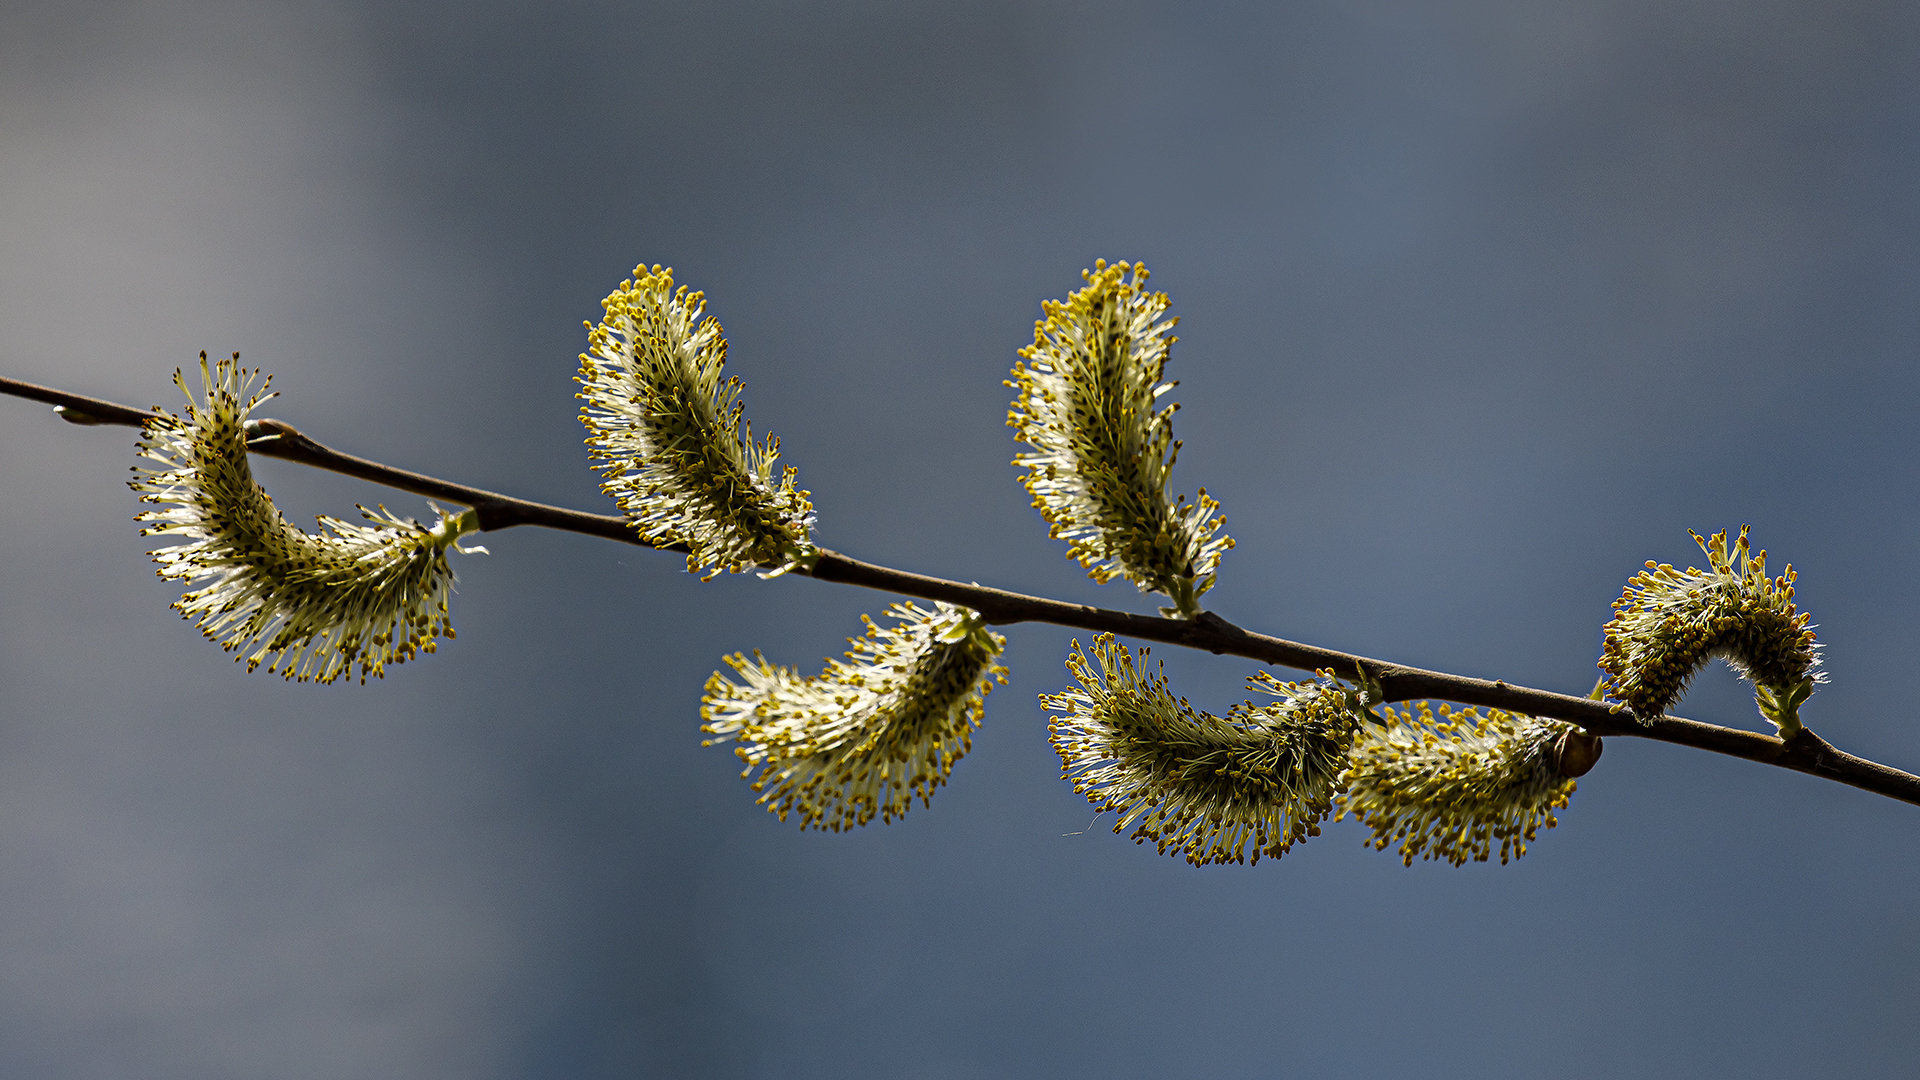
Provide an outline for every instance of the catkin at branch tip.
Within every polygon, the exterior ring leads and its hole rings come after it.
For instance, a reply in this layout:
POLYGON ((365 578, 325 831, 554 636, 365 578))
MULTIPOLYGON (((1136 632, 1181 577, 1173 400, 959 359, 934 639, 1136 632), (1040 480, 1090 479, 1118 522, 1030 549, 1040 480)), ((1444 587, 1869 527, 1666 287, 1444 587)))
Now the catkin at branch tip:
POLYGON ((792 813, 803 828, 839 831, 867 824, 876 815, 889 822, 906 814, 917 796, 924 806, 971 746, 971 732, 983 719, 985 698, 995 682, 1006 683, 1006 669, 994 663, 1006 640, 988 629, 977 612, 943 603, 929 610, 905 602, 888 608, 896 623, 883 628, 867 618, 867 634, 851 640, 845 661, 829 659, 821 675, 812 677, 766 662, 758 653, 725 658, 742 680, 737 683, 717 671, 707 682, 701 713, 709 745, 732 742, 760 802, 784 822, 792 813))
POLYGON ((145 535, 182 537, 185 542, 152 552, 160 577, 198 584, 172 606, 253 670, 262 665, 290 680, 331 683, 357 669, 361 682, 422 652, 434 653, 438 637, 454 638, 447 607, 454 579, 445 552, 479 524, 473 512, 441 516, 433 526, 361 508, 371 527, 322 516, 318 536, 289 526, 250 472, 245 426, 249 411, 271 396, 257 373, 238 367, 238 356, 210 367, 201 354, 203 401, 196 401, 180 372, 174 378, 189 400, 184 418, 157 412, 145 425, 139 452, 160 468, 136 467, 132 486, 146 502, 168 506, 138 514, 145 535))
POLYGON ((779 444, 775 437, 757 444, 744 417, 739 378, 722 379, 727 343, 717 319, 703 318, 705 294, 675 287, 671 269, 641 266, 602 302, 606 314, 597 326, 589 325, 589 350, 580 356, 581 417, 603 489, 618 502, 644 541, 653 544, 686 543, 689 571, 711 575, 759 567, 783 570, 803 564, 816 553, 809 536, 814 517, 808 492, 795 487, 796 471, 787 466, 774 476, 779 444))
POLYGON ((1798 730, 1797 707, 1825 677, 1809 614, 1798 611, 1793 601, 1796 573, 1790 564, 1777 578, 1767 576, 1765 551, 1752 551, 1745 525, 1730 549, 1725 530, 1706 538, 1690 533, 1710 561, 1707 571, 1648 562, 1645 570, 1630 579, 1608 622, 1599 666, 1606 674, 1606 694, 1643 723, 1651 723, 1674 705, 1693 676, 1711 659, 1723 658, 1741 677, 1754 682, 1761 711, 1787 736, 1798 730))
POLYGON ((1199 599, 1213 584, 1221 556, 1234 545, 1204 488, 1194 502, 1169 497, 1168 486, 1180 445, 1172 436, 1172 417, 1178 406, 1159 402, 1176 384, 1162 381, 1177 319, 1167 317, 1167 294, 1147 291, 1148 270, 1139 264, 1101 262, 1082 274, 1087 284, 1062 302, 1046 301, 1030 347, 1024 348, 1007 384, 1018 391, 1006 422, 1033 451, 1020 453, 1012 463, 1028 470, 1021 478, 1055 537, 1069 542, 1068 553, 1101 582, 1123 575, 1144 591, 1164 593, 1175 601, 1166 613, 1190 618, 1200 612, 1199 599))

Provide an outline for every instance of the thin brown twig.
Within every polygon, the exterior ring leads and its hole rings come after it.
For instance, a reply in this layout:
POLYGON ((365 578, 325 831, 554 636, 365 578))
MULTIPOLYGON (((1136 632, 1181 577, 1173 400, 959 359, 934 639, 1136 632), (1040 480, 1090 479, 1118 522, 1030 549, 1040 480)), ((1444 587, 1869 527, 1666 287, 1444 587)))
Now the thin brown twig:
MULTIPOLYGON (((1245 630, 1209 612, 1190 620, 1141 615, 1048 599, 891 569, 824 549, 809 575, 815 578, 971 607, 991 624, 1039 622, 1198 649, 1303 670, 1328 670, 1351 680, 1362 670, 1382 684, 1386 702, 1430 698, 1564 720, 1597 735, 1648 738, 1791 769, 1920 806, 1920 777, 1838 750, 1807 729, 1787 743, 1773 736, 1666 715, 1646 726, 1596 700, 1417 668, 1290 641, 1245 630)), ((250 423, 249 450, 474 508, 485 531, 532 525, 683 552, 685 546, 645 544, 625 518, 553 507, 396 468, 328 448, 281 421, 264 419, 250 423)), ((53 405, 69 422, 139 427, 158 414, 0 376, 0 392, 53 405)))

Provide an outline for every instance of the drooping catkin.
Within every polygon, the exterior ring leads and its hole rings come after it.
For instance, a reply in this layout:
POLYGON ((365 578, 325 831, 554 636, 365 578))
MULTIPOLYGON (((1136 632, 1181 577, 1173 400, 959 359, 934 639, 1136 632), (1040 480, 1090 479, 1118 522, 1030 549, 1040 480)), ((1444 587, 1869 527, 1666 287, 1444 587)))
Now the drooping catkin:
POLYGON ((1502 864, 1525 854, 1540 829, 1558 825, 1553 811, 1565 808, 1577 782, 1559 772, 1561 747, 1575 729, 1568 724, 1495 710, 1454 709, 1443 702, 1436 711, 1424 700, 1401 709, 1385 708, 1385 723, 1366 723, 1355 742, 1341 810, 1374 830, 1370 845, 1380 851, 1394 843, 1408 867, 1416 858, 1444 860, 1456 865, 1489 859, 1497 841, 1502 864))
POLYGON ((1360 717, 1352 691, 1330 679, 1317 683, 1287 683, 1263 674, 1249 683, 1280 700, 1260 708, 1246 702, 1222 718, 1195 709, 1169 691, 1164 672, 1146 673, 1129 650, 1103 634, 1085 654, 1076 640, 1066 664, 1078 685, 1040 701, 1055 714, 1048 728, 1067 780, 1101 812, 1117 812, 1116 834, 1133 827, 1132 838, 1197 865, 1277 858, 1305 839, 1318 833, 1339 792, 1360 717))
POLYGON ((995 682, 1005 683, 1006 669, 993 662, 1004 647, 1004 638, 988 629, 976 611, 942 603, 929 610, 905 602, 889 608, 895 624, 883 627, 868 619, 866 635, 851 640, 845 661, 829 659, 821 675, 806 678, 793 669, 768 663, 758 653, 725 658, 742 680, 738 683, 716 671, 707 684, 702 708, 703 730, 715 736, 707 745, 731 742, 761 803, 783 820, 794 814, 802 827, 838 831, 866 824, 876 815, 889 822, 907 813, 916 797, 925 805, 971 746, 971 735, 984 716, 984 699, 995 682))
POLYGON ((357 669, 361 682, 438 645, 436 639, 454 637, 447 609, 454 578, 445 553, 478 525, 476 514, 441 514, 433 526, 360 508, 372 527, 321 516, 317 535, 290 526, 253 478, 248 461, 246 424, 249 411, 271 396, 256 372, 238 367, 238 356, 210 367, 201 354, 202 400, 196 400, 179 372, 174 379, 189 399, 184 417, 158 413, 146 423, 139 451, 160 468, 138 467, 132 486, 146 502, 166 507, 140 513, 144 535, 180 537, 184 542, 152 552, 160 577, 196 585, 173 606, 252 670, 262 666, 291 680, 333 682, 357 669))

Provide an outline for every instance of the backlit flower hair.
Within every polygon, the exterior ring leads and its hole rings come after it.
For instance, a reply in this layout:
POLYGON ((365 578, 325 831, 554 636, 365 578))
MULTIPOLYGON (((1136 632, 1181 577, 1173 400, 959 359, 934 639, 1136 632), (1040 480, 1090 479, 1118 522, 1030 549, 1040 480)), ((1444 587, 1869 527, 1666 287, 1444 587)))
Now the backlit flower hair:
POLYGON ((196 400, 178 371, 174 380, 189 397, 185 418, 159 413, 146 422, 139 452, 160 468, 136 467, 132 487, 149 503, 169 505, 139 514, 143 535, 182 537, 185 542, 152 552, 160 577, 196 585, 173 606, 252 670, 263 664, 290 680, 332 682, 357 668, 361 682, 436 646, 436 639, 454 637, 447 606, 454 579, 445 552, 479 524, 474 512, 440 516, 433 526, 361 508, 371 527, 322 516, 317 536, 289 526, 251 474, 247 448, 247 415, 269 395, 266 381, 238 365, 238 356, 209 368, 204 352, 200 358, 204 402, 196 400))
POLYGON ((809 537, 814 514, 806 491, 795 488, 796 470, 787 466, 774 478, 778 439, 755 443, 740 402, 741 384, 737 377, 721 378, 727 346, 718 320, 703 317, 705 294, 675 287, 670 269, 641 267, 602 303, 606 313, 598 326, 590 326, 588 353, 581 354, 582 418, 604 491, 617 500, 643 540, 653 545, 687 544, 689 572, 736 572, 757 566, 783 572, 817 555, 809 537))
POLYGON ((1790 564, 1779 577, 1768 578, 1765 551, 1751 552, 1747 527, 1742 527, 1730 553, 1725 530, 1707 538, 1690 533, 1708 557, 1709 569, 1677 571, 1673 566, 1649 561, 1643 571, 1629 581, 1607 625, 1599 667, 1607 674, 1606 694, 1644 723, 1650 723, 1670 709, 1694 674, 1712 658, 1723 658, 1741 677, 1755 683, 1758 708, 1786 739, 1801 730, 1796 709, 1825 678, 1809 614, 1797 611, 1793 600, 1796 574, 1790 564))
POLYGON ((1008 385, 1017 389, 1007 422, 1033 451, 1017 455, 1013 463, 1028 470, 1022 479, 1055 537, 1070 542, 1068 553, 1102 583, 1119 574, 1143 590, 1167 594, 1175 603, 1166 613, 1190 618, 1200 612, 1199 597, 1212 586, 1220 557, 1234 545, 1204 488, 1194 503, 1167 495, 1179 445, 1172 436, 1172 416, 1179 406, 1158 403, 1176 384, 1162 381, 1177 319, 1163 317, 1169 305, 1166 294, 1146 291, 1147 268, 1123 262, 1110 266, 1102 260, 1082 275, 1088 284, 1062 302, 1046 301, 1031 346, 1021 350, 1008 385))
POLYGON ((1117 812, 1116 834, 1133 825, 1136 843, 1155 842, 1158 852, 1183 856, 1195 866, 1283 856, 1296 843, 1316 834, 1340 791, 1365 701, 1333 679, 1317 683, 1284 682, 1264 673, 1249 679, 1249 686, 1280 699, 1266 706, 1238 705, 1224 719, 1195 709, 1170 693, 1164 671, 1144 674, 1127 648, 1103 634, 1094 641, 1090 660, 1076 640, 1066 664, 1079 685, 1062 693, 1042 696, 1042 705, 1056 714, 1049 726, 1051 740, 1063 763, 1063 776, 1101 812, 1117 812))
POLYGON ((868 618, 866 636, 851 639, 846 661, 829 659, 821 676, 803 677, 796 670, 737 654, 725 660, 743 679, 738 684, 717 671, 707 682, 702 710, 703 730, 715 736, 704 745, 732 742, 759 801, 782 820, 794 813, 802 827, 838 831, 866 824, 877 814, 889 822, 907 813, 916 795, 924 806, 971 746, 971 731, 982 721, 985 698, 995 682, 1005 683, 1006 669, 995 664, 1005 639, 989 630, 976 611, 939 602, 932 611, 905 602, 888 608, 897 623, 884 629, 868 618))
POLYGON ((1355 742, 1341 814, 1350 814, 1374 831, 1369 845, 1380 851, 1395 842, 1406 866, 1418 859, 1442 859, 1458 866, 1470 860, 1487 861, 1497 840, 1502 864, 1525 853, 1541 827, 1555 828, 1554 810, 1565 808, 1580 776, 1597 760, 1601 742, 1568 724, 1494 710, 1484 714, 1470 707, 1458 712, 1443 702, 1436 711, 1422 700, 1400 710, 1386 708, 1385 724, 1366 723, 1355 742))

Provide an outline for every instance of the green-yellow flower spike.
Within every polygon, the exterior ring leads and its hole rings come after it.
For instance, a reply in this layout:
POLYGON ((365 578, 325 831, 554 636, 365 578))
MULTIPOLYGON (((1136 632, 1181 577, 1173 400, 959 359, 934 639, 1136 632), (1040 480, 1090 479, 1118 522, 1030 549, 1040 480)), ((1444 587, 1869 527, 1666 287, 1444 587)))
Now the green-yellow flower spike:
POLYGON ((1607 626, 1599 666, 1607 675, 1607 696, 1648 724, 1671 708, 1695 673, 1714 657, 1724 659, 1740 676, 1755 683, 1757 705, 1786 739, 1800 731, 1797 708, 1825 678, 1809 614, 1797 611, 1793 602, 1795 573, 1790 564, 1779 577, 1768 578, 1765 551, 1752 552, 1744 525, 1730 551, 1724 530, 1709 539, 1691 533, 1708 558, 1710 569, 1678 571, 1670 565, 1647 562, 1647 569, 1629 581, 1607 626))
POLYGON ((1193 865, 1236 863, 1283 855, 1296 843, 1317 834, 1343 784, 1349 752, 1361 721, 1360 697, 1331 679, 1320 683, 1285 683, 1263 673, 1248 683, 1280 701, 1257 709, 1250 701, 1234 708, 1225 719, 1195 710, 1169 692, 1164 673, 1144 674, 1129 651, 1104 634, 1095 640, 1089 660, 1076 641, 1066 664, 1079 685, 1060 694, 1041 697, 1043 706, 1058 714, 1050 724, 1050 738, 1063 763, 1063 776, 1100 811, 1119 813, 1116 834, 1133 825, 1135 842, 1153 841, 1160 853, 1180 855, 1193 865))
POLYGON ((1380 851, 1395 842, 1407 867, 1417 858, 1446 860, 1456 866, 1489 859, 1497 840, 1502 864, 1525 854, 1541 827, 1555 828, 1554 809, 1564 809, 1577 784, 1568 773, 1584 773, 1599 757, 1599 741, 1564 723, 1491 710, 1484 715, 1471 707, 1457 713, 1443 703, 1438 714, 1424 700, 1400 711, 1386 709, 1385 724, 1366 723, 1355 743, 1341 809, 1374 830, 1370 845, 1380 851))
POLYGON ((581 355, 582 421, 590 433, 587 442, 604 490, 620 504, 644 541, 654 544, 686 543, 689 572, 737 572, 758 566, 781 573, 818 557, 810 536, 813 514, 808 492, 795 488, 796 470, 786 466, 775 480, 778 439, 756 444, 740 403, 741 383, 736 377, 721 378, 727 345, 719 322, 703 317, 704 294, 674 287, 671 269, 641 267, 602 303, 606 314, 598 326, 590 326, 588 353, 581 355))
POLYGON ((1018 454, 1013 463, 1028 470, 1022 479, 1055 537, 1070 542, 1068 553, 1102 583, 1119 574, 1143 590, 1167 594, 1175 603, 1164 612, 1186 618, 1200 613, 1199 597, 1211 587, 1221 555, 1234 545, 1204 488, 1193 503, 1168 497, 1168 487, 1180 444, 1172 438, 1172 416, 1179 406, 1159 402, 1176 384, 1162 381, 1177 319, 1163 317, 1170 303, 1165 293, 1147 292, 1145 266, 1099 262, 1082 276, 1088 284, 1061 302, 1045 301, 1032 345, 1022 350, 1008 385, 1017 389, 1007 423, 1034 452, 1018 454))
POLYGON ((716 736, 704 745, 732 741, 760 802, 783 821, 795 813, 802 827, 838 831, 867 824, 877 813, 887 823, 907 813, 917 795, 924 806, 971 746, 971 733, 984 716, 984 699, 995 682, 1006 683, 1006 669, 995 664, 1005 639, 987 629, 978 612, 940 602, 931 612, 907 602, 889 607, 897 625, 883 628, 866 618, 867 635, 851 639, 846 661, 829 659, 821 676, 803 677, 795 670, 737 654, 725 660, 745 680, 737 684, 717 671, 706 684, 702 710, 703 730, 716 736))
POLYGON ((476 513, 441 514, 433 527, 360 508, 372 528, 321 516, 322 534, 308 534, 287 524, 250 472, 246 442, 247 415, 269 395, 266 383, 234 361, 222 361, 210 370, 204 352, 200 362, 205 402, 196 402, 179 372, 174 380, 189 397, 185 418, 158 413, 146 423, 139 451, 162 468, 138 467, 132 485, 145 502, 172 505, 138 514, 145 535, 180 536, 187 542, 152 552, 162 578, 205 584, 188 592, 173 606, 254 671, 261 664, 291 680, 331 683, 357 668, 361 682, 422 652, 433 653, 438 637, 454 638, 447 607, 454 579, 445 552, 478 526, 476 513))

